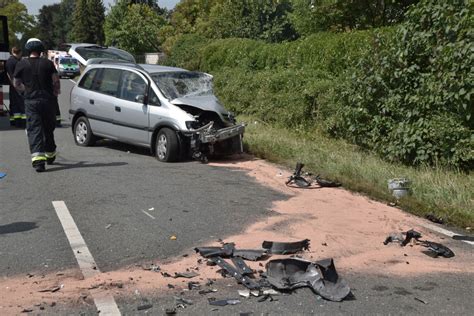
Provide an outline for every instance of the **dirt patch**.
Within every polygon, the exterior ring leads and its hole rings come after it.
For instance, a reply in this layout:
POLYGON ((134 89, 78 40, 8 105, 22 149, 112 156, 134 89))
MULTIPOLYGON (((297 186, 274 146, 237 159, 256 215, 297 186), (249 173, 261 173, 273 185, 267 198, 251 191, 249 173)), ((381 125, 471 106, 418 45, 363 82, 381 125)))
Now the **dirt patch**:
MULTIPOLYGON (((245 248, 256 249, 260 248, 263 240, 284 241, 311 240, 311 249, 302 256, 313 260, 333 257, 339 272, 367 273, 383 275, 415 275, 439 272, 474 273, 474 252, 452 247, 456 257, 450 259, 440 258, 434 259, 423 254, 421 246, 408 246, 403 248, 396 244, 383 245, 384 238, 391 233, 406 231, 413 228, 421 232, 425 239, 443 243, 442 237, 422 227, 425 220, 406 213, 396 208, 369 199, 340 188, 326 188, 302 189, 287 187, 284 180, 292 173, 262 160, 248 159, 246 160, 212 164, 216 166, 237 168, 245 170, 260 183, 291 196, 288 200, 274 202, 272 209, 273 216, 249 226, 242 234, 225 237, 227 241, 236 243, 237 248, 245 248)), ((162 271, 171 274, 192 270, 201 274, 191 279, 165 277, 159 272, 144 270, 142 266, 133 266, 116 271, 101 274, 93 278, 83 279, 78 270, 64 272, 60 275, 56 274, 35 276, 19 276, 0 281, 0 314, 17 314, 25 307, 30 307, 42 302, 48 303, 59 302, 73 305, 82 304, 93 304, 90 293, 106 291, 115 296, 162 291, 168 291, 168 284, 176 290, 186 290, 188 281, 197 281, 204 285, 208 279, 220 278, 217 267, 207 266, 204 260, 198 264, 199 257, 190 249, 185 257, 178 257, 171 261, 163 262, 155 261, 162 271), (39 292, 60 285, 60 290, 53 292, 39 292)), ((258 270, 263 269, 259 262, 249 262, 252 268, 258 270)), ((217 241, 209 245, 220 245, 217 241)))

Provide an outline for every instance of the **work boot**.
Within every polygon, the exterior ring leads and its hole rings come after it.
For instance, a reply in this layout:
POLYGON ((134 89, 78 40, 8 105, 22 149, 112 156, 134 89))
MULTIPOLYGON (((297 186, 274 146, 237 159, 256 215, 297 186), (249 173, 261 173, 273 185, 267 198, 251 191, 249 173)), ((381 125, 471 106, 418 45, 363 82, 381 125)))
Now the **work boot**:
POLYGON ((56 156, 52 156, 54 157, 48 158, 47 157, 46 161, 48 165, 52 165, 54 162, 56 158, 56 156))
POLYGON ((36 172, 44 172, 45 170, 45 165, 44 161, 39 161, 37 162, 33 162, 33 168, 34 168, 36 172))

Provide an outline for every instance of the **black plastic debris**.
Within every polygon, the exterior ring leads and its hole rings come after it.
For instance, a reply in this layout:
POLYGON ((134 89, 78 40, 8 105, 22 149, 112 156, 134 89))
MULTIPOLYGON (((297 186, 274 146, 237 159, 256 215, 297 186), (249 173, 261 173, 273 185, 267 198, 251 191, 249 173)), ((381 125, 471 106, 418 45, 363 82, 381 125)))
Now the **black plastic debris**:
POLYGON ((441 256, 446 258, 450 258, 455 256, 454 252, 452 250, 445 246, 439 243, 428 241, 421 241, 421 245, 427 247, 430 252, 430 253, 427 254, 436 257, 441 256))
POLYGON ((432 222, 439 224, 444 224, 444 219, 435 215, 431 213, 428 214, 424 217, 432 222))
POLYGON ((240 274, 244 275, 248 275, 253 274, 253 270, 246 264, 242 258, 238 257, 234 257, 230 259, 234 265, 237 269, 240 274))
POLYGON ((188 272, 175 272, 175 274, 173 278, 193 278, 200 275, 198 273, 194 271, 190 271, 188 272))
POLYGON ((309 239, 305 239, 305 240, 294 242, 282 242, 264 241, 261 247, 265 249, 269 252, 267 253, 276 254, 292 254, 303 251, 304 250, 308 250, 309 248, 309 244, 310 240, 309 239))
POLYGON ((247 275, 242 274, 240 270, 229 263, 222 258, 220 257, 213 257, 209 259, 227 272, 227 274, 233 277, 240 283, 249 289, 257 289, 261 288, 261 285, 252 279, 247 275))
POLYGON ((189 290, 200 289, 201 287, 201 286, 199 282, 195 282, 191 281, 192 282, 188 282, 188 288, 189 290))
POLYGON ((403 246, 405 246, 413 239, 417 240, 422 237, 421 233, 418 232, 412 229, 405 233, 406 237, 404 241, 401 242, 402 247, 403 246))
POLYGON ((455 235, 451 237, 456 240, 467 241, 474 241, 474 236, 457 235, 455 235))
POLYGON ((317 182, 320 187, 338 187, 342 186, 342 184, 338 182, 333 181, 321 178, 319 175, 314 178, 316 182, 317 182))
POLYGON ((198 293, 201 295, 203 295, 217 292, 217 289, 203 289, 205 290, 200 290, 198 293))
POLYGON ((192 305, 195 303, 192 300, 183 298, 181 297, 176 297, 175 295, 174 300, 175 298, 175 303, 179 305, 179 304, 188 305, 192 305))
POLYGON ((413 239, 420 245, 428 248, 428 251, 424 252, 428 255, 437 258, 435 257, 441 256, 446 258, 450 258, 455 256, 454 252, 450 249, 442 244, 426 240, 421 240, 422 234, 412 229, 402 234, 405 234, 405 238, 402 242, 400 238, 394 238, 395 235, 393 234, 387 237, 383 244, 387 245, 390 242, 395 242, 395 241, 399 242, 401 246, 405 246, 410 243, 413 239))
POLYGON ((151 304, 142 304, 144 305, 139 305, 137 308, 138 311, 145 310, 152 308, 154 306, 151 304))
POLYGON ((233 253, 235 248, 235 244, 233 243, 227 243, 220 247, 197 247, 196 246, 195 251, 199 253, 204 257, 206 258, 218 256, 226 258, 231 257, 233 253))
POLYGON ((240 300, 236 299, 231 299, 217 300, 210 298, 208 301, 210 305, 217 306, 223 306, 240 304, 241 302, 240 300))
MULTIPOLYGON (((313 183, 313 181, 309 180, 302 175, 302 169, 305 165, 299 161, 296 165, 294 173, 289 177, 285 184, 289 186, 293 184, 301 188, 306 188, 310 187, 313 183)), ((314 177, 314 181, 321 187, 338 187, 342 185, 341 183, 325 179, 318 175, 314 177)), ((306 174, 309 175, 311 174, 306 174)))
POLYGON ((288 179, 285 184, 288 185, 293 184, 293 183, 297 186, 303 188, 310 187, 311 183, 303 177, 301 175, 302 169, 305 165, 302 163, 298 162, 295 169, 294 173, 288 179))
POLYGON ((240 257, 246 260, 255 261, 259 260, 264 259, 268 256, 267 252, 264 250, 255 250, 245 249, 247 250, 241 249, 243 250, 238 249, 234 249, 233 254, 234 257, 240 257))
POLYGON ((172 307, 174 308, 166 308, 165 310, 165 314, 168 315, 176 315, 177 313, 176 308, 172 307))
POLYGON ((335 301, 341 301, 348 296, 351 291, 345 280, 339 277, 337 273, 332 259, 329 259, 316 262, 312 262, 296 258, 289 258, 287 259, 277 259, 269 261, 266 266, 266 277, 268 282, 274 287, 279 290, 293 290, 302 287, 310 287, 315 293, 328 300, 335 301))

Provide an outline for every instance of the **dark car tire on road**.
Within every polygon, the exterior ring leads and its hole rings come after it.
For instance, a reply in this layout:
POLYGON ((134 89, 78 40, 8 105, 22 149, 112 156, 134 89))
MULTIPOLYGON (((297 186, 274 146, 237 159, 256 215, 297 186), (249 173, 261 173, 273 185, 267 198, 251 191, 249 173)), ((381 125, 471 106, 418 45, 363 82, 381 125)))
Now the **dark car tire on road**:
POLYGON ((173 162, 178 160, 179 154, 179 143, 178 138, 175 131, 168 128, 162 128, 158 133, 155 144, 155 151, 156 157, 159 161, 166 162, 173 162))
POLYGON ((96 138, 93 134, 88 119, 84 116, 80 116, 76 121, 74 125, 74 139, 75 143, 79 146, 91 146, 95 144, 96 138))

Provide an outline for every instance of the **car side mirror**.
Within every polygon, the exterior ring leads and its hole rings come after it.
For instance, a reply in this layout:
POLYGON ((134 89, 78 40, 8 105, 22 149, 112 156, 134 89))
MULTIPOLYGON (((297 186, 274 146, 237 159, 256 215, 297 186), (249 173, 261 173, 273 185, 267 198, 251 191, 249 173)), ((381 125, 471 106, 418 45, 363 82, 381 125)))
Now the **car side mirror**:
POLYGON ((143 103, 141 104, 145 103, 145 95, 137 95, 135 98, 135 102, 139 103, 143 103))

